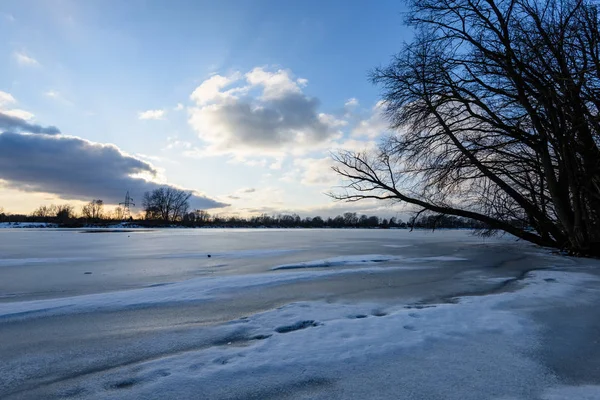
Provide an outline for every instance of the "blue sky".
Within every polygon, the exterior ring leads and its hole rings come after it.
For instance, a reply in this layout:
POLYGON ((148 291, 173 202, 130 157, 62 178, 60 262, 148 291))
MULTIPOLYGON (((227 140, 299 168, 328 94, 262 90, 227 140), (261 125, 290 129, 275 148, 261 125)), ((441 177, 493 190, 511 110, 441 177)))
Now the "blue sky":
MULTIPOLYGON (((47 144, 63 145, 62 157, 82 160, 84 164, 70 165, 70 170, 88 170, 91 182, 98 178, 97 192, 69 173, 56 167, 61 190, 53 188, 48 164, 62 166, 60 159, 35 158, 19 140, 30 134, 20 125, 19 137, 5 136, 4 145, 12 144, 10 156, 32 164, 0 162, 0 205, 12 212, 25 212, 42 203, 72 201, 77 205, 91 196, 114 202, 110 189, 123 191, 108 175, 122 175, 119 185, 129 186, 141 198, 140 178, 197 191, 198 205, 223 214, 292 211, 308 214, 333 214, 351 206, 334 204, 323 193, 338 182, 328 170, 328 151, 338 148, 360 149, 372 146, 386 127, 377 111, 378 91, 367 79, 369 69, 386 63, 412 35, 403 24, 403 3, 396 1, 168 1, 44 1, 10 0, 0 3, 0 62, 0 111, 38 125, 58 127, 62 134, 51 138, 36 138, 35 147, 40 155, 47 144), (115 153, 102 146, 111 143, 118 148, 115 153), (87 156, 70 158, 70 150, 87 156), (81 141, 67 141, 66 137, 78 137, 81 141), (146 163, 139 170, 137 160, 146 163)), ((387 212, 374 204, 353 205, 357 210, 387 212)))

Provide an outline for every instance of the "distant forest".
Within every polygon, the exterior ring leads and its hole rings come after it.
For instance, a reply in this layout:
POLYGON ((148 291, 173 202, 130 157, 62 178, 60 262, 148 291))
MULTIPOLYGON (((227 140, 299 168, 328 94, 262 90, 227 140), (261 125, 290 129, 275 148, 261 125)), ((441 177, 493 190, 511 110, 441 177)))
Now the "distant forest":
MULTIPOLYGON (((263 215, 247 217, 211 215, 203 209, 185 213, 182 217, 172 220, 167 220, 159 218, 152 214, 147 214, 142 218, 128 218, 124 221, 129 225, 145 227, 169 227, 174 226, 191 227, 258 228, 366 228, 393 229, 424 228, 428 229, 447 228, 456 229, 460 228, 479 229, 487 228, 479 222, 465 218, 443 215, 425 215, 411 218, 406 222, 396 218, 381 218, 377 216, 360 215, 354 212, 348 212, 335 217, 323 218, 319 216, 303 218, 296 214, 263 215)), ((0 222, 17 224, 22 222, 35 223, 48 223, 55 224, 59 227, 109 227, 123 222, 122 210, 117 210, 111 213, 103 212, 102 203, 94 200, 95 207, 91 213, 89 208, 80 214, 75 214, 73 207, 67 205, 55 206, 42 206, 30 215, 9 214, 4 212, 0 209, 0 222)))

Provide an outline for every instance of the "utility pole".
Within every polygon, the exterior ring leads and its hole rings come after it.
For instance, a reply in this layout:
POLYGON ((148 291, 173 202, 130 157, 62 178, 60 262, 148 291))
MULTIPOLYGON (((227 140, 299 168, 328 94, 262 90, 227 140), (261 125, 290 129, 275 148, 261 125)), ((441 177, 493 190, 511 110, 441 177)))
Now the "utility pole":
POLYGON ((118 204, 123 207, 123 220, 127 220, 131 217, 130 212, 130 208, 131 206, 135 206, 135 204, 129 194, 129 191, 127 191, 125 199, 125 201, 121 203, 118 204))

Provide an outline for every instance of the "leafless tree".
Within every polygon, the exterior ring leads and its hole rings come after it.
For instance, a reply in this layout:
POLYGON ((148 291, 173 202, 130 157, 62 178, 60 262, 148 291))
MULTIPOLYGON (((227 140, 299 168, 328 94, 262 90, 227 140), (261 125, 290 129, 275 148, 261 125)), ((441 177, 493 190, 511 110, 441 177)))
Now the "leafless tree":
POLYGON ((62 204, 64 205, 60 205, 56 206, 56 219, 61 222, 65 222, 69 220, 74 217, 75 217, 74 207, 72 205, 66 204, 62 204))
POLYGON ((210 218, 210 215, 207 211, 203 210, 195 210, 194 213, 196 217, 196 221, 203 223, 208 222, 210 218))
POLYGON ((537 244, 567 249, 576 254, 600 255, 600 39, 598 7, 590 0, 539 1, 533 0, 412 0, 408 23, 415 28, 415 39, 404 47, 388 67, 375 69, 372 80, 382 87, 385 114, 396 133, 385 138, 375 152, 340 152, 334 155, 336 172, 348 180, 346 189, 333 194, 334 198, 352 201, 368 198, 404 202, 435 213, 460 216, 482 221, 491 228, 506 231, 537 244))
POLYGON ((32 213, 32 216, 36 217, 45 218, 54 217, 58 214, 57 213, 58 210, 56 205, 52 205, 46 206, 47 205, 43 205, 39 207, 32 213))
POLYGON ((165 222, 178 221, 182 219, 189 209, 189 200, 192 194, 189 192, 170 187, 163 187, 144 194, 143 201, 143 207, 146 215, 146 219, 159 219, 165 222))
POLYGON ((117 220, 119 221, 124 219, 124 211, 122 207, 118 206, 113 211, 112 215, 112 219, 117 220))
POLYGON ((103 210, 104 206, 103 200, 95 199, 82 207, 82 214, 84 218, 91 219, 102 219, 104 212, 103 210))

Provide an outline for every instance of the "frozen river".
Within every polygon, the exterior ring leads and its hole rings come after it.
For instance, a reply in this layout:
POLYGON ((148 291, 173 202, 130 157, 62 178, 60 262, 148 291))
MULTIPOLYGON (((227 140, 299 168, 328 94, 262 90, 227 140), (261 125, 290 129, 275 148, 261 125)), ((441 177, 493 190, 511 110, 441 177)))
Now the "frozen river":
POLYGON ((464 231, 410 232, 403 230, 137 230, 118 232, 86 230, 0 229, 0 399, 42 398, 141 399, 191 398, 198 399, 289 399, 600 399, 600 274, 599 261, 562 257, 510 237, 483 239, 464 231))

